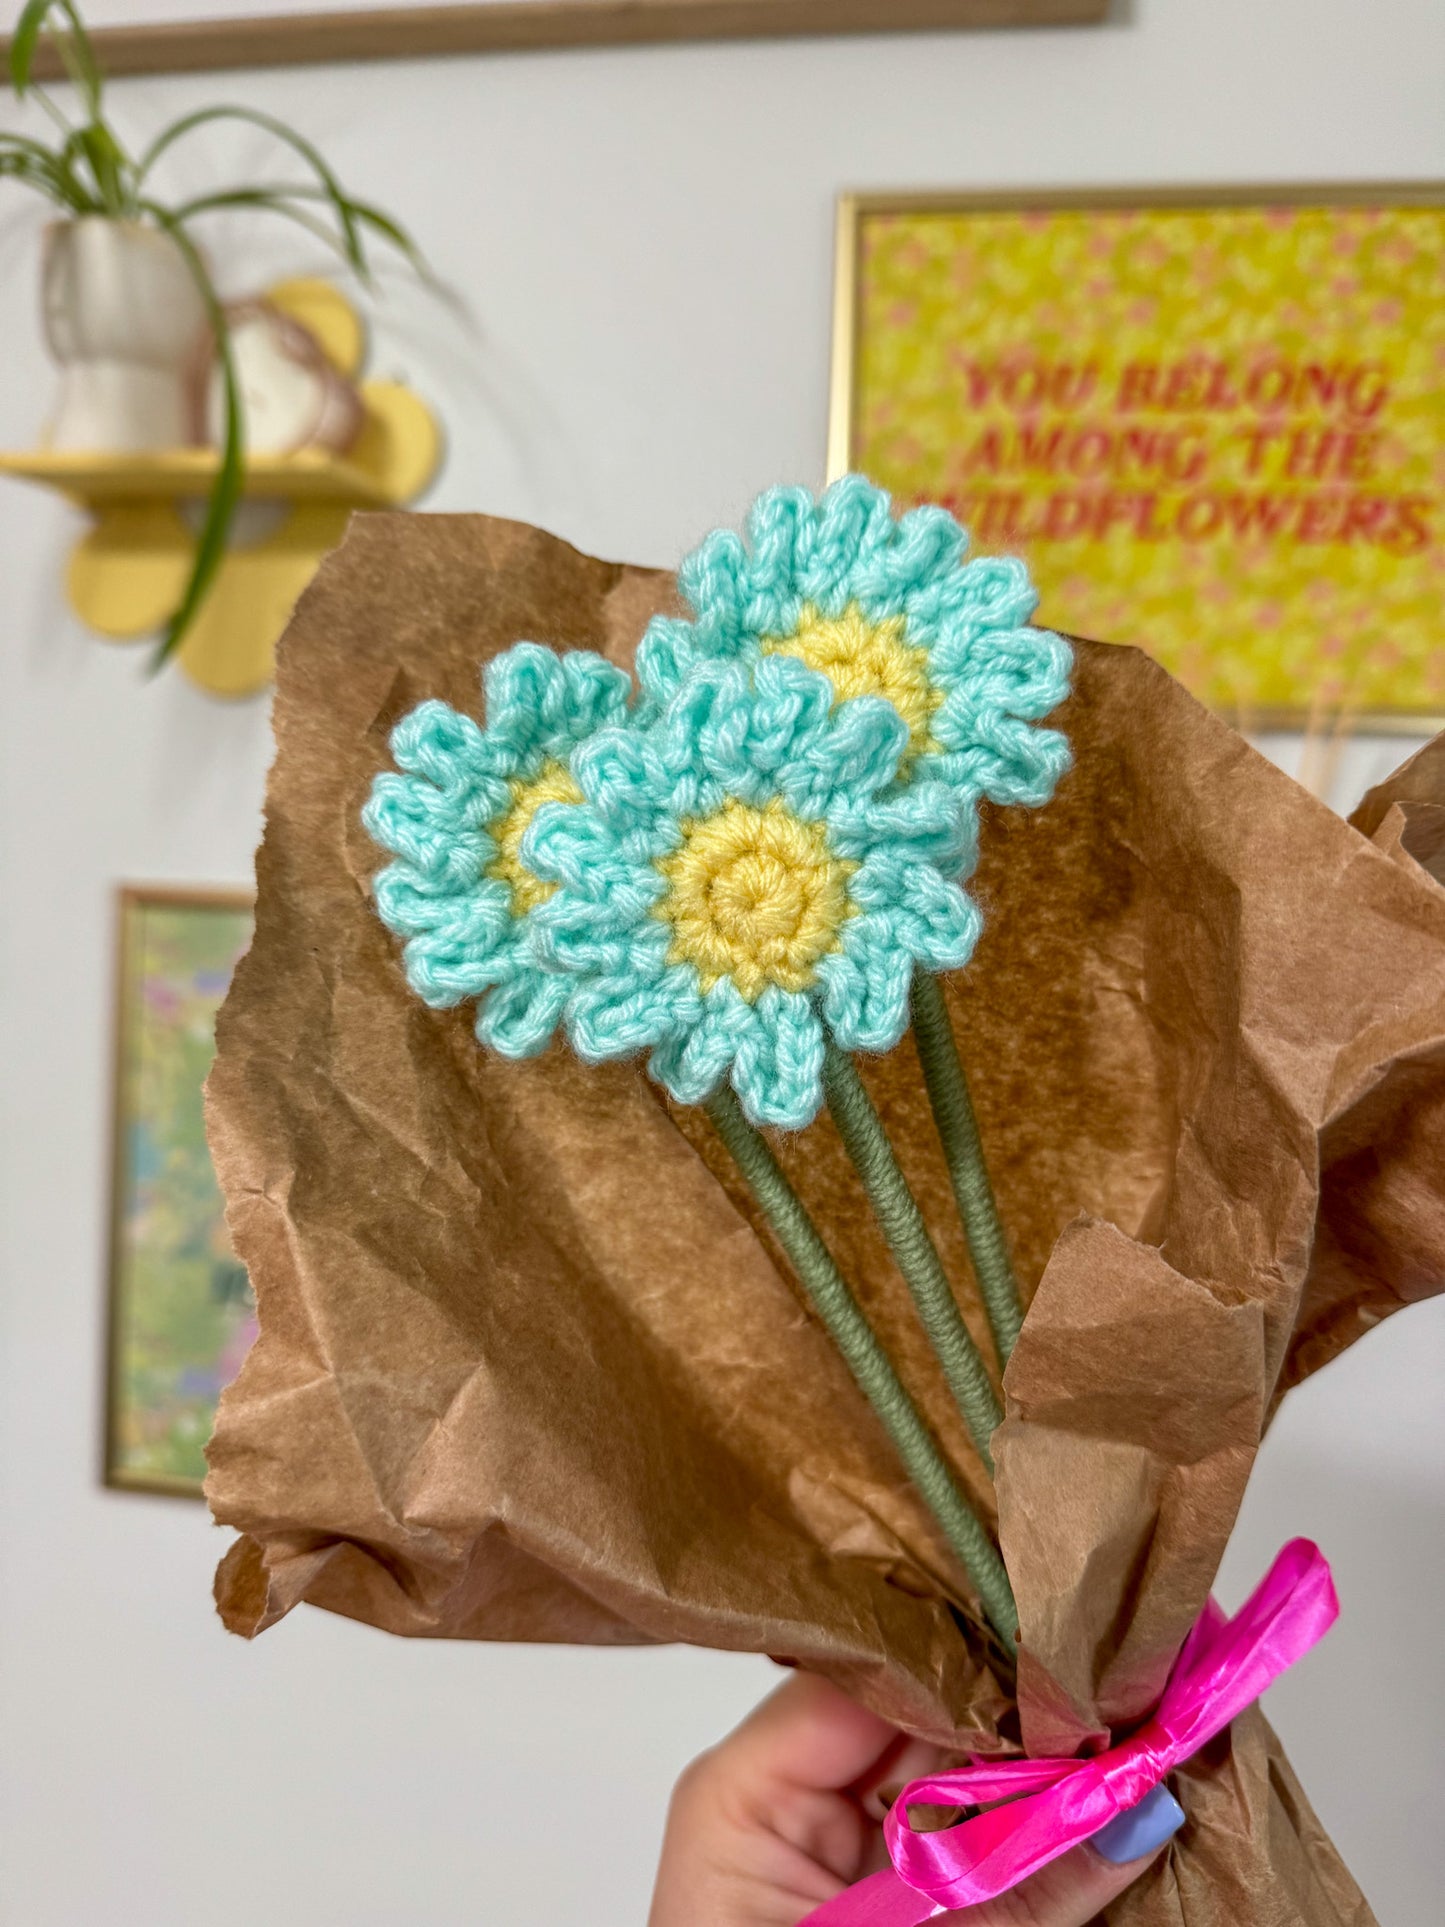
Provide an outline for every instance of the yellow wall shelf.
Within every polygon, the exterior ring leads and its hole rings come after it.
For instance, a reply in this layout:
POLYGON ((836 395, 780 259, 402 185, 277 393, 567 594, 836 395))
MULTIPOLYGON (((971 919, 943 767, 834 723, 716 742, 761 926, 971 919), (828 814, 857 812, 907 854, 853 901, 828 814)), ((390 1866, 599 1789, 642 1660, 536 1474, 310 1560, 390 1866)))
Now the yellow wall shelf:
MULTIPOLYGON (((195 683, 216 694, 244 697, 266 687, 272 676, 275 644, 298 597, 326 553, 340 541, 352 511, 406 506, 424 491, 440 463, 441 435, 435 419, 420 398, 401 384, 365 380, 358 388, 367 413, 362 433, 344 458, 312 451, 248 461, 241 509, 226 558, 200 611, 175 654, 178 665, 195 683)), ((117 455, 38 450, 0 456, 0 472, 53 489, 88 511, 93 521, 72 552, 67 574, 67 598, 83 622, 109 640, 132 641, 156 634, 178 605, 189 577, 202 507, 216 474, 219 456, 209 449, 180 450, 117 455)), ((352 379, 363 361, 366 337, 354 307, 329 283, 307 280, 284 283, 266 296, 310 328, 335 366, 352 379)))

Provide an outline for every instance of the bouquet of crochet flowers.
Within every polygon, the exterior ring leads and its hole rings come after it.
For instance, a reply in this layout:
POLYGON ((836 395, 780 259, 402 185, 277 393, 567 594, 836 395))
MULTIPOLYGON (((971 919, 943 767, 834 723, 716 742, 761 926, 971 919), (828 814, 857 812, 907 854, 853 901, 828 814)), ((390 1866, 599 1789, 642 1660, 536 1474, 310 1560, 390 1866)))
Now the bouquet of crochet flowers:
POLYGON ((1036 597, 1019 562, 961 559, 966 536, 946 511, 922 507, 895 522, 886 494, 849 476, 817 503, 804 490, 771 490, 752 507, 746 545, 728 530, 711 536, 679 572, 693 618, 654 617, 637 648, 636 681, 597 653, 520 642, 486 666, 485 728, 441 701, 422 702, 391 734, 399 774, 379 775, 362 821, 394 859, 374 880, 379 915, 404 942, 406 977, 423 1000, 444 1008, 475 999, 477 1038, 509 1058, 536 1056, 558 1028, 585 1063, 638 1056, 678 1103, 702 1105, 977 1593, 1007 1655, 1015 1656, 1016 1610, 1003 1565, 827 1246, 757 1127, 804 1128, 826 1101, 985 1470, 1002 1412, 926 1224, 853 1057, 892 1049, 908 1026, 911 999, 919 1055, 1002 1371, 1023 1316, 937 974, 968 963, 983 921, 963 885, 976 860, 979 802, 1043 804, 1069 759, 1064 736, 1033 725, 1065 698, 1071 654, 1065 641, 1026 625, 1036 597))
POLYGON ((1399 1303, 1445 1284, 1445 896, 1419 859, 1439 758, 1368 801, 1360 830, 1331 819, 1139 655, 1040 632, 1019 563, 967 557, 957 524, 848 478, 820 498, 777 489, 667 577, 590 561, 536 531, 475 518, 365 518, 304 599, 283 651, 256 940, 221 1019, 209 1119, 233 1234, 257 1287, 262 1337, 220 1412, 208 1489, 217 1516, 243 1531, 217 1580, 227 1624, 254 1634, 303 1599, 403 1632, 489 1638, 693 1641, 761 1650, 817 1668, 965 1764, 903 1794, 889 1823, 892 1871, 829 1904, 827 1920, 915 1919, 1001 1891, 1172 1776, 1191 1823, 1111 1921, 1368 1921, 1253 1701, 1334 1617, 1328 1569, 1298 1541, 1230 1623, 1208 1593, 1267 1416, 1286 1388, 1399 1303), (912 1832, 910 1802, 990 1809, 938 1834, 912 1832))

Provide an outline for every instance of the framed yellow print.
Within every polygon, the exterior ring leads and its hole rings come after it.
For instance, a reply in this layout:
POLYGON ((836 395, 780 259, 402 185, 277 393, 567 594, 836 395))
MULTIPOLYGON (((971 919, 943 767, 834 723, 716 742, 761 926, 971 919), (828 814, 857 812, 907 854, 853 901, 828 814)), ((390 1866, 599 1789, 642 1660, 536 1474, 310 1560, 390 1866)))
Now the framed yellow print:
POLYGON ((1042 594, 1038 620, 1062 631, 1146 647, 1205 701, 1249 727, 1287 726, 1333 714, 1364 728, 1425 732, 1445 719, 1445 185, 947 197, 847 197, 840 209, 829 471, 862 470, 904 502, 942 501, 970 528, 975 552, 1013 550, 1027 559, 1042 594))

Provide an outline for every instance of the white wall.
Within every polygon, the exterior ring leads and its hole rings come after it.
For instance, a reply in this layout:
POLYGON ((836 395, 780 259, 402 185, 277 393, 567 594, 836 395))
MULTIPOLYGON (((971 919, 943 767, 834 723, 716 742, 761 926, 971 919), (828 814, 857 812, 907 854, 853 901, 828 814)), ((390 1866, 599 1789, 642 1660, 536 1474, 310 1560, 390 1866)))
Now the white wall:
MULTIPOLYGON (((57 593, 72 520, 53 500, 8 483, 0 497, 3 856, 7 1263, 0 1368, 1 1918, 8 1927, 394 1927, 638 1927, 668 1787, 678 1767, 768 1684, 767 1663, 687 1651, 602 1653, 408 1644, 304 1611, 250 1648, 224 1636, 209 1611, 209 1571, 224 1543, 197 1506, 97 1489, 111 885, 120 878, 247 879, 269 746, 263 703, 224 707, 80 632, 57 593), (578 1853, 551 1844, 561 1810, 578 1853)), ((1439 176, 1445 172, 1445 16, 1435 0, 1139 0, 1129 19, 1095 31, 586 54, 132 82, 114 89, 117 113, 139 130, 200 101, 243 97, 303 124, 353 184, 404 215, 479 317, 475 338, 405 291, 387 303, 376 366, 405 373, 438 402, 454 444, 433 504, 535 518, 600 553, 664 562, 772 479, 819 480, 824 442, 833 197, 844 187, 1439 176)), ((1285 1536, 1313 1531, 1335 1559, 1346 1615, 1330 1642, 1271 1704, 1310 1790, 1388 1927, 1429 1927, 1445 1883, 1445 1831, 1435 1818, 1443 1680, 1439 1628, 1445 1306, 1398 1319, 1295 1397, 1265 1449, 1226 1568, 1223 1596, 1236 1602, 1285 1536)), ((35 328, 34 219, 0 196, 0 446, 33 438, 50 380, 35 328)), ((221 253, 237 287, 309 261, 238 223, 221 253)), ((1338 800, 1390 768, 1402 745, 1353 745, 1338 800)))

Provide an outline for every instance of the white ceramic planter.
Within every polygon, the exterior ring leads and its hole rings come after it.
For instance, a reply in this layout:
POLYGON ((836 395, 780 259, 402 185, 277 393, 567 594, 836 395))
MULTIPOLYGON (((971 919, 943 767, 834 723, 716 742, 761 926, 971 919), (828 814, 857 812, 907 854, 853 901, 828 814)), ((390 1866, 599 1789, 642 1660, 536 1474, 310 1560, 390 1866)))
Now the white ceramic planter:
POLYGON ((140 224, 88 217, 47 229, 42 272, 42 304, 47 341, 62 370, 59 396, 47 438, 53 449, 99 452, 128 452, 185 445, 195 440, 189 381, 197 346, 207 322, 204 305, 181 250, 166 233, 140 224))

